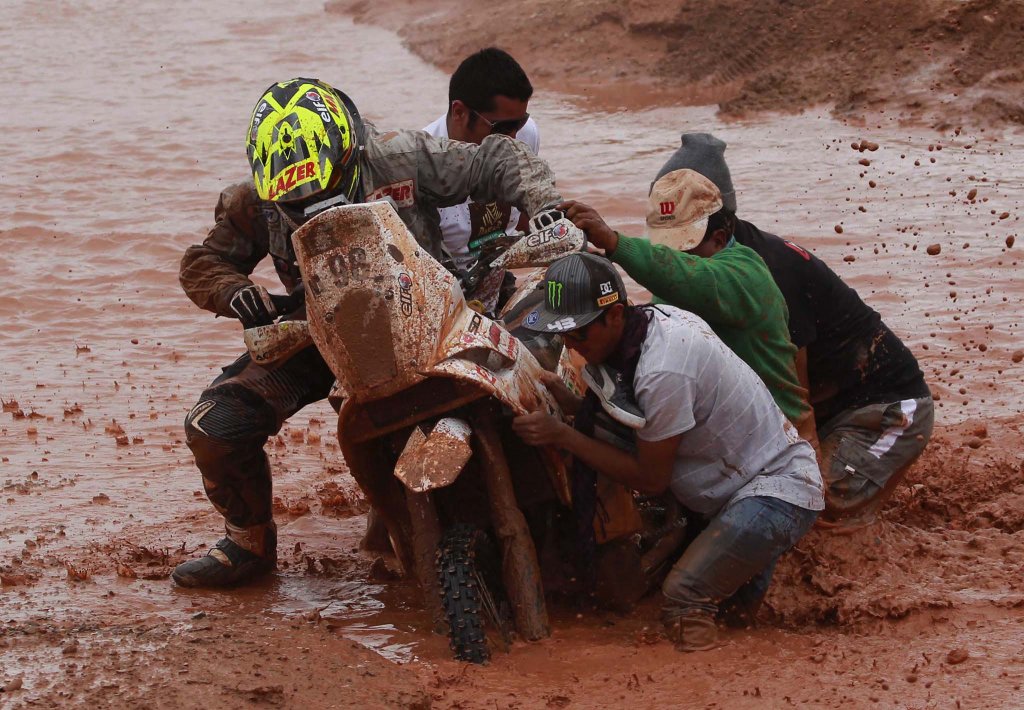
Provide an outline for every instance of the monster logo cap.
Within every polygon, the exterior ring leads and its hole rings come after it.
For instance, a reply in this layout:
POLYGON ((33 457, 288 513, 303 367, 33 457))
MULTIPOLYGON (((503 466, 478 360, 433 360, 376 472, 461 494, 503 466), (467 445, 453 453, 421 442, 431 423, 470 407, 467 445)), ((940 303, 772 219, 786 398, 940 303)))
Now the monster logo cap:
POLYGON ((622 280, 613 264, 605 258, 590 253, 576 253, 559 259, 548 267, 542 287, 546 291, 543 304, 528 315, 523 324, 530 330, 541 332, 560 333, 582 328, 597 318, 602 311, 617 303, 626 303, 626 291, 622 280))

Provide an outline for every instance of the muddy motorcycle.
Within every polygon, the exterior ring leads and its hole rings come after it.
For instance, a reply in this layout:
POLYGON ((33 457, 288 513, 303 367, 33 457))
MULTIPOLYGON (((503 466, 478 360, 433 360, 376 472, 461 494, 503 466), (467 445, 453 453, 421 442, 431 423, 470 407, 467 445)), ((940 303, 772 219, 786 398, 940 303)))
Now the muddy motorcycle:
MULTIPOLYGON (((292 239, 305 286, 305 321, 293 321, 247 332, 247 344, 258 361, 286 356, 312 337, 345 395, 339 411, 338 438, 350 472, 387 527, 393 548, 404 570, 415 575, 431 611, 447 626, 453 650, 459 659, 482 663, 490 656, 483 621, 498 633, 490 639, 508 645, 513 629, 524 639, 535 640, 550 635, 544 589, 565 582, 565 531, 571 520, 572 484, 565 460, 556 449, 527 447, 510 429, 511 417, 541 408, 561 418, 558 404, 539 380, 542 368, 572 379, 574 372, 560 339, 519 328, 542 298, 542 269, 528 276, 495 319, 484 314, 495 304, 504 269, 543 265, 586 244, 582 233, 565 218, 488 253, 487 263, 457 278, 421 248, 387 201, 334 208, 318 215, 297 231, 292 239)), ((607 547, 618 574, 630 567, 643 590, 665 565, 665 549, 677 547, 683 533, 678 516, 655 505, 657 534, 639 544, 645 523, 630 493, 604 480, 601 495, 620 504, 603 504, 598 542, 613 541, 607 547)))

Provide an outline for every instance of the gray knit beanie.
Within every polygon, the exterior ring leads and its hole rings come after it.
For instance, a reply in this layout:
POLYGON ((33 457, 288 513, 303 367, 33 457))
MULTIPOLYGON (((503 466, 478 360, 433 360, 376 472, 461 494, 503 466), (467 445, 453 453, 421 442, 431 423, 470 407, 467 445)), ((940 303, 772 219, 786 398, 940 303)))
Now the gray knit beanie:
POLYGON ((729 170, 724 158, 726 143, 708 133, 684 133, 681 137, 681 146, 664 165, 656 176, 655 181, 670 172, 682 169, 691 169, 703 175, 716 185, 721 193, 724 207, 735 213, 736 209, 736 197, 729 170))

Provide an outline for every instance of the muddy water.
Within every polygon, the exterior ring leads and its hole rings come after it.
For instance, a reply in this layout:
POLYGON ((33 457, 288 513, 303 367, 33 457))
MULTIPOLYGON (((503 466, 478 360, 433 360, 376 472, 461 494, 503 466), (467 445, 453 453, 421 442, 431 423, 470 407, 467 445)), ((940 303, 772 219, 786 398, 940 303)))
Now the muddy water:
MULTIPOLYGON (((0 224, 0 273, 7 277, 0 301, 3 411, 0 421, 0 567, 17 586, 3 586, 0 619, 108 617, 183 619, 204 609, 320 614, 351 636, 399 660, 445 652, 407 595, 370 580, 369 561, 354 551, 361 518, 329 514, 319 492, 333 482, 356 499, 332 440, 328 407, 309 407, 272 445, 285 567, 279 577, 260 588, 224 595, 174 590, 166 579, 143 579, 215 539, 218 523, 200 489, 179 424, 202 387, 240 351, 240 328, 194 308, 176 285, 177 262, 185 247, 203 238, 220 188, 246 176, 243 135, 251 104, 270 81, 305 73, 337 83, 381 126, 419 128, 445 109, 446 77, 401 49, 393 35, 323 12, 320 3, 254 4, 181 2, 172 13, 159 3, 9 1, 0 33, 9 79, 0 89, 9 153, 0 168, 0 197, 8 208, 0 224), (69 582, 66 564, 89 580, 69 582), (124 563, 137 577, 115 575, 124 563)), ((684 130, 712 130, 730 142, 729 155, 742 216, 813 248, 870 301, 919 356, 940 402, 940 423, 1021 414, 1024 381, 1010 354, 1021 347, 1019 303, 1024 288, 1017 263, 1022 245, 1006 249, 1007 236, 1019 236, 1024 135, 1012 133, 962 135, 913 132, 882 118, 873 126, 846 126, 816 113, 722 125, 707 108, 632 110, 627 95, 620 110, 593 112, 555 96, 539 96, 530 106, 542 129, 542 152, 553 164, 565 194, 591 201, 625 232, 639 230, 647 184, 684 130), (881 145, 877 152, 854 152, 849 145, 864 136, 881 145)), ((274 285, 268 268, 259 277, 274 285)))

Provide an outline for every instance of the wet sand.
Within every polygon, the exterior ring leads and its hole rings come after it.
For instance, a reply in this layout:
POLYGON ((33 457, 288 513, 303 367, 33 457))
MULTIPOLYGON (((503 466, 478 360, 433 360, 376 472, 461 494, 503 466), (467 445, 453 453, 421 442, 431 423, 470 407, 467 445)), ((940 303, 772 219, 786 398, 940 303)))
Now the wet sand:
MULTIPOLYGON (((171 14, 160 5, 46 1, 12 4, 0 33, 12 77, 0 90, 12 143, 0 174, 0 196, 10 207, 1 224, 0 272, 8 277, 0 302, 3 377, 0 381, 0 671, 0 706, 238 707, 243 705, 513 707, 680 703, 739 707, 792 704, 923 707, 1010 707, 1020 698, 1024 497, 1022 410, 1020 219, 1024 137, 1015 127, 955 130, 906 127, 896 115, 855 122, 833 118, 827 105, 796 116, 764 116, 725 123, 710 107, 647 106, 601 111, 544 91, 530 105, 541 126, 543 148, 566 195, 592 201, 617 228, 638 232, 648 182, 685 130, 710 130, 727 139, 741 216, 812 248, 869 301, 918 356, 939 402, 936 439, 878 525, 845 539, 814 532, 780 566, 761 628, 733 634, 724 649, 683 657, 656 635, 656 601, 628 619, 556 608, 556 633, 548 642, 517 645, 484 669, 456 665, 403 584, 389 579, 384 565, 356 550, 365 508, 339 457, 327 404, 309 407, 271 444, 282 558, 281 573, 257 588, 225 594, 177 590, 166 577, 174 564, 217 539, 219 520, 202 493, 180 425, 204 385, 241 351, 239 326, 196 309, 177 287, 177 260, 208 228, 219 189, 247 176, 242 136, 252 103, 270 81, 306 73, 340 85, 381 127, 420 127, 445 110, 447 76, 402 49, 396 36, 303 1, 284 8, 179 3, 171 14), (315 53, 297 26, 315 26, 352 49, 344 61, 315 53), (852 150, 862 139, 880 144, 877 151, 852 150)), ((273 288, 272 272, 265 266, 258 276, 273 288)))

